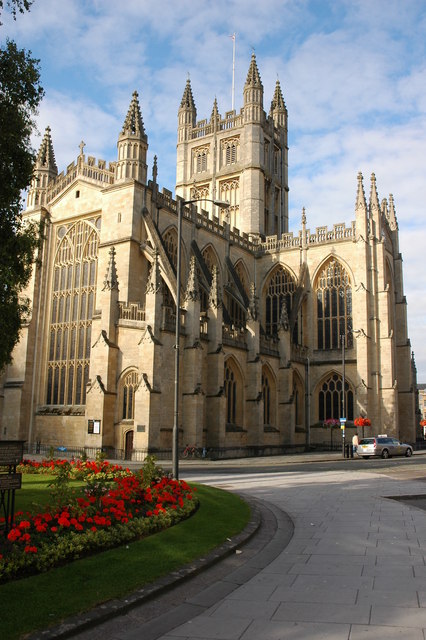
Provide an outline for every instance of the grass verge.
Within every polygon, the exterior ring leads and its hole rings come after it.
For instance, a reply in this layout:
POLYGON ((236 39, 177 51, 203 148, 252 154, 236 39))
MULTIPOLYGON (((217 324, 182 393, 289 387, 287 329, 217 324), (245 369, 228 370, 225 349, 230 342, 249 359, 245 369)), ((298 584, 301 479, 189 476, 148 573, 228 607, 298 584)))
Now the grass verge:
POLYGON ((0 616, 2 637, 12 640, 17 640, 25 634, 56 624, 67 617, 88 610, 105 601, 123 596, 175 570, 208 552, 242 530, 250 519, 250 507, 236 495, 211 487, 197 484, 197 492, 200 502, 200 508, 192 517, 171 528, 128 545, 76 561, 63 567, 56 568, 46 573, 0 585, 0 616))

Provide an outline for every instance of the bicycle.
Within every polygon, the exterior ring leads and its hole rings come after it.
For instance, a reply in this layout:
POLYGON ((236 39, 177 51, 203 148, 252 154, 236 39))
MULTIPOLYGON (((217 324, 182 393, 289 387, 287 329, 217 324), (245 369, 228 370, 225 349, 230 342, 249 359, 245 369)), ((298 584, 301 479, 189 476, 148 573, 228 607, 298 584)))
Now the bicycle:
POLYGON ((182 454, 183 458, 190 458, 188 457, 196 458, 194 457, 201 458, 202 456, 202 451, 194 445, 187 445, 184 450, 182 454))

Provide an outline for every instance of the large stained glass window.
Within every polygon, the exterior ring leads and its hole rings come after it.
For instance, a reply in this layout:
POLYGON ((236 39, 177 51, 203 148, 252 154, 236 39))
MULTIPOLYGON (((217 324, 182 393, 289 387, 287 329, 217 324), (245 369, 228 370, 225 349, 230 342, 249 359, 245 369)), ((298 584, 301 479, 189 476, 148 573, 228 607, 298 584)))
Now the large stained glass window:
POLYGON ((352 292, 350 278, 343 266, 337 260, 331 259, 326 264, 319 275, 316 282, 317 314, 317 347, 321 350, 335 349, 341 347, 343 335, 345 340, 345 346, 349 348, 353 346, 352 319, 352 292))
POLYGON ((339 420, 341 417, 346 417, 347 420, 353 420, 354 416, 354 394, 351 386, 347 380, 345 380, 345 403, 343 404, 342 388, 343 384, 342 376, 334 372, 321 384, 318 397, 319 407, 319 420, 322 421, 329 419, 339 420), (343 412, 347 415, 343 416, 343 412))
POLYGON ((266 286, 266 295, 265 299, 266 309, 266 324, 265 329, 267 335, 276 335, 278 332, 280 321, 283 302, 285 301, 288 315, 290 315, 295 288, 295 282, 289 271, 288 271, 280 265, 272 274, 266 286))
POLYGON ((101 218, 93 218, 56 227, 56 253, 54 258, 49 339, 46 402, 51 405, 85 405, 86 385, 88 380, 91 344, 91 329, 95 298, 99 234, 101 218))

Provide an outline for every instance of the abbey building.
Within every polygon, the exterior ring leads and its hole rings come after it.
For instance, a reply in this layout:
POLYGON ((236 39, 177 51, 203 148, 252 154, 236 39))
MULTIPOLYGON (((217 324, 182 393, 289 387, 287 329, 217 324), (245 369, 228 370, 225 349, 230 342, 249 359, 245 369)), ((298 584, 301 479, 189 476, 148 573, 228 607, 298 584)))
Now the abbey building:
MULTIPOLYGON (((330 443, 329 421, 345 418, 348 433, 358 415, 371 419, 370 433, 386 433, 412 443, 415 439, 415 369, 407 333, 407 312, 396 213, 392 195, 380 202, 374 173, 371 177, 366 198, 362 174, 354 177, 354 193, 348 195, 348 203, 355 201, 354 222, 310 230, 303 210, 298 233, 288 233, 288 114, 279 82, 266 110, 262 80, 253 54, 244 87, 242 109, 221 114, 215 100, 209 118, 199 120, 189 79, 178 111, 176 200, 157 184, 157 161, 147 167, 148 135, 144 128, 138 94, 134 93, 118 139, 117 159, 108 163, 85 154, 83 142, 78 157, 59 175, 50 128, 45 130, 24 215, 43 224, 43 242, 27 293, 32 301, 32 312, 1 383, 1 439, 24 439, 30 445, 107 450, 112 455, 130 457, 172 448, 174 414, 176 313, 181 314, 178 423, 180 444, 203 446, 224 456, 287 451, 292 447, 330 443), (180 298, 177 294, 178 215, 181 210, 180 298)), ((333 436, 341 440, 340 428, 333 436)))

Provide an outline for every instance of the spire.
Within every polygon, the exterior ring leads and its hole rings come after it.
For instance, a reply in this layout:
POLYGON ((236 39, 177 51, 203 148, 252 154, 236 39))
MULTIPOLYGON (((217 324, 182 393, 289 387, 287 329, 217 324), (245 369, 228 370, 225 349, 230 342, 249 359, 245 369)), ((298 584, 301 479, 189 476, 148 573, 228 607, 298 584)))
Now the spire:
POLYGON ((369 209, 370 217, 377 217, 380 210, 379 199, 377 191, 376 180, 375 174, 373 172, 371 175, 371 185, 370 194, 369 209))
POLYGON ((363 182, 363 176, 361 172, 358 172, 357 179, 358 182, 355 207, 356 225, 356 239, 366 242, 369 235, 370 225, 368 218, 368 211, 363 182))
POLYGON ((217 101, 216 97, 215 97, 210 120, 213 121, 218 119, 219 118, 219 114, 217 101))
POLYGON ((195 256, 193 255, 190 260, 190 263, 188 279, 185 295, 185 301, 194 301, 198 300, 199 296, 199 289, 197 273, 195 256))
POLYGON ((398 229, 398 225, 395 208, 393 196, 391 193, 389 196, 389 223, 390 227, 393 231, 398 229))
POLYGON ((306 212, 305 207, 303 207, 302 210, 301 224, 302 230, 302 247, 306 249, 307 242, 306 223, 307 223, 306 212))
POLYGON ((256 59, 254 52, 252 52, 251 60, 246 80, 245 87, 255 87, 263 89, 263 87, 258 69, 256 59))
POLYGON ((273 98, 271 104, 269 116, 273 118, 276 127, 281 126, 286 128, 287 122, 287 111, 286 107, 282 93, 280 84, 278 79, 277 79, 273 98))
POLYGON ((132 99, 121 131, 118 138, 118 159, 116 169, 116 182, 132 179, 145 184, 147 179, 147 166, 146 161, 148 145, 147 140, 147 136, 144 129, 137 91, 133 91, 132 99))
POLYGON ((260 123, 263 116, 263 87, 257 66, 255 54, 253 52, 244 88, 244 123, 260 123))
POLYGON ((28 208, 32 208, 38 205, 42 205, 46 204, 46 196, 47 186, 57 177, 58 173, 51 136, 51 129, 47 125, 36 159, 31 187, 28 192, 27 204, 28 208))
POLYGON ((109 252, 109 260, 107 269, 104 281, 104 285, 103 290, 111 291, 112 290, 118 290, 118 282, 116 269, 115 256, 116 252, 114 247, 112 247, 109 252))
POLYGON ((357 191, 356 202, 355 208, 357 213, 360 209, 365 212, 367 211, 367 207, 364 189, 363 182, 363 176, 361 172, 359 172, 357 177, 358 183, 357 191))
POLYGON ((146 138, 138 97, 138 92, 134 91, 132 95, 132 99, 125 119, 121 133, 122 136, 127 136, 131 135, 143 138, 146 138))
POLYGON ((191 87, 190 79, 188 77, 178 113, 178 143, 187 141, 192 139, 192 130, 196 125, 196 121, 197 113, 191 87))
POLYGON ((196 110, 195 103, 193 97, 191 83, 188 77, 185 88, 181 102, 180 107, 182 109, 196 110))
POLYGON ((51 130, 48 125, 45 130, 45 131, 41 145, 39 151, 37 155, 36 164, 36 168, 39 169, 43 168, 47 169, 51 172, 56 176, 58 172, 56 163, 55 158, 51 136, 51 130))

